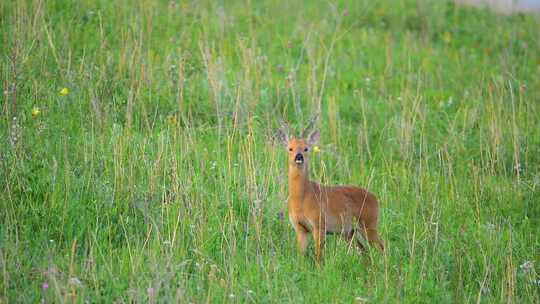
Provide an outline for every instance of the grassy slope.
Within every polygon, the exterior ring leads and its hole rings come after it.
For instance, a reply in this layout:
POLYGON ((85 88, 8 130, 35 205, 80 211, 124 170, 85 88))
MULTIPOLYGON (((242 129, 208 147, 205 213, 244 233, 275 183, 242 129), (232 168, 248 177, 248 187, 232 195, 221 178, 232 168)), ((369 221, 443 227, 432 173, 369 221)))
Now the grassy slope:
POLYGON ((325 1, 203 2, 174 4, 163 1, 18 1, 0 1, 2 108, 1 130, 0 211, 0 302, 75 301, 152 300, 259 302, 353 302, 358 297, 375 302, 539 302, 540 246, 540 22, 528 16, 499 17, 481 10, 454 7, 441 1, 357 1, 332 5, 325 1), (312 159, 312 178, 331 184, 350 183, 368 186, 380 199, 382 205, 380 227, 388 249, 384 257, 373 251, 361 256, 349 251, 343 242, 329 237, 324 264, 317 268, 311 256, 303 258, 296 255, 292 228, 276 214, 286 208, 286 154, 269 140, 277 123, 276 117, 283 116, 299 128, 316 109, 321 110, 322 152, 312 159), (34 105, 42 110, 37 118, 30 114, 34 105), (70 88, 67 97, 58 93, 63 87, 70 88))

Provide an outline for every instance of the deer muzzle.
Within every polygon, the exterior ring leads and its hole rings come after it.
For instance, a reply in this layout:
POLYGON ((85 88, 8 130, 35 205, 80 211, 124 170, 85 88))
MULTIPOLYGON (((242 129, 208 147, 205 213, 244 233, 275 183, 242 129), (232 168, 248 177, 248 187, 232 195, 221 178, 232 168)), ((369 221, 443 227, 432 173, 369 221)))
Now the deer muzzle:
POLYGON ((298 164, 303 164, 304 162, 304 158, 302 154, 300 153, 298 153, 295 157, 295 163, 298 164))

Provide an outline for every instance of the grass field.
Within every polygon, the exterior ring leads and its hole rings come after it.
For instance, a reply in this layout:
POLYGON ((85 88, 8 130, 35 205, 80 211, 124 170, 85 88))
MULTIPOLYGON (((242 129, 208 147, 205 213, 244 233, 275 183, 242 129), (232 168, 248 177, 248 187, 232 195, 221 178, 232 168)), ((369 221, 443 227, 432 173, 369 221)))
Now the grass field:
POLYGON ((180 1, 43 1, 0 1, 0 79, 2 84, 0 131, 0 303, 120 302, 389 303, 540 303, 540 20, 525 15, 499 16, 481 9, 458 7, 444 1, 180 1), (299 130, 316 111, 320 111, 321 151, 311 159, 311 179, 328 184, 355 184, 369 188, 381 200, 380 228, 387 250, 383 256, 375 249, 360 255, 341 240, 329 236, 322 263, 317 265, 312 252, 304 257, 297 255, 293 230, 287 219, 287 152, 272 139, 281 116, 299 130))

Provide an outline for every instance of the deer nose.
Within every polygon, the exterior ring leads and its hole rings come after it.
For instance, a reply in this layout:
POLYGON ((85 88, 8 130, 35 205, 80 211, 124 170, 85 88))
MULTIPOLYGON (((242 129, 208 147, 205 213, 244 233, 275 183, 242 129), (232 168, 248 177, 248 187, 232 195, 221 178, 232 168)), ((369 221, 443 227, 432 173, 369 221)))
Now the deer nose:
POLYGON ((302 154, 300 153, 298 153, 295 157, 295 163, 300 164, 302 164, 304 162, 304 158, 302 154))

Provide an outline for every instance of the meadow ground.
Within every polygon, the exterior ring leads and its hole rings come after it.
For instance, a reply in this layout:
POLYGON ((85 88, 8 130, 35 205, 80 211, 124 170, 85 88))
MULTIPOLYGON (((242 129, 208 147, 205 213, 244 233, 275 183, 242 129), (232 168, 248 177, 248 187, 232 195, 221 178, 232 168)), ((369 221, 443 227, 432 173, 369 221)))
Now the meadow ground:
POLYGON ((205 302, 436 303, 491 302, 539 303, 540 297, 540 21, 527 15, 499 16, 482 9, 458 7, 444 1, 200 1, 17 1, 0 1, 1 118, 0 123, 0 302, 205 302), (378 196, 381 203, 380 230, 388 251, 383 255, 372 249, 361 256, 337 238, 329 237, 320 267, 311 254, 303 258, 296 253, 293 229, 279 214, 286 209, 286 152, 271 139, 281 116, 299 129, 315 111, 321 111, 322 150, 312 158, 311 177, 326 184, 363 184, 378 196))

